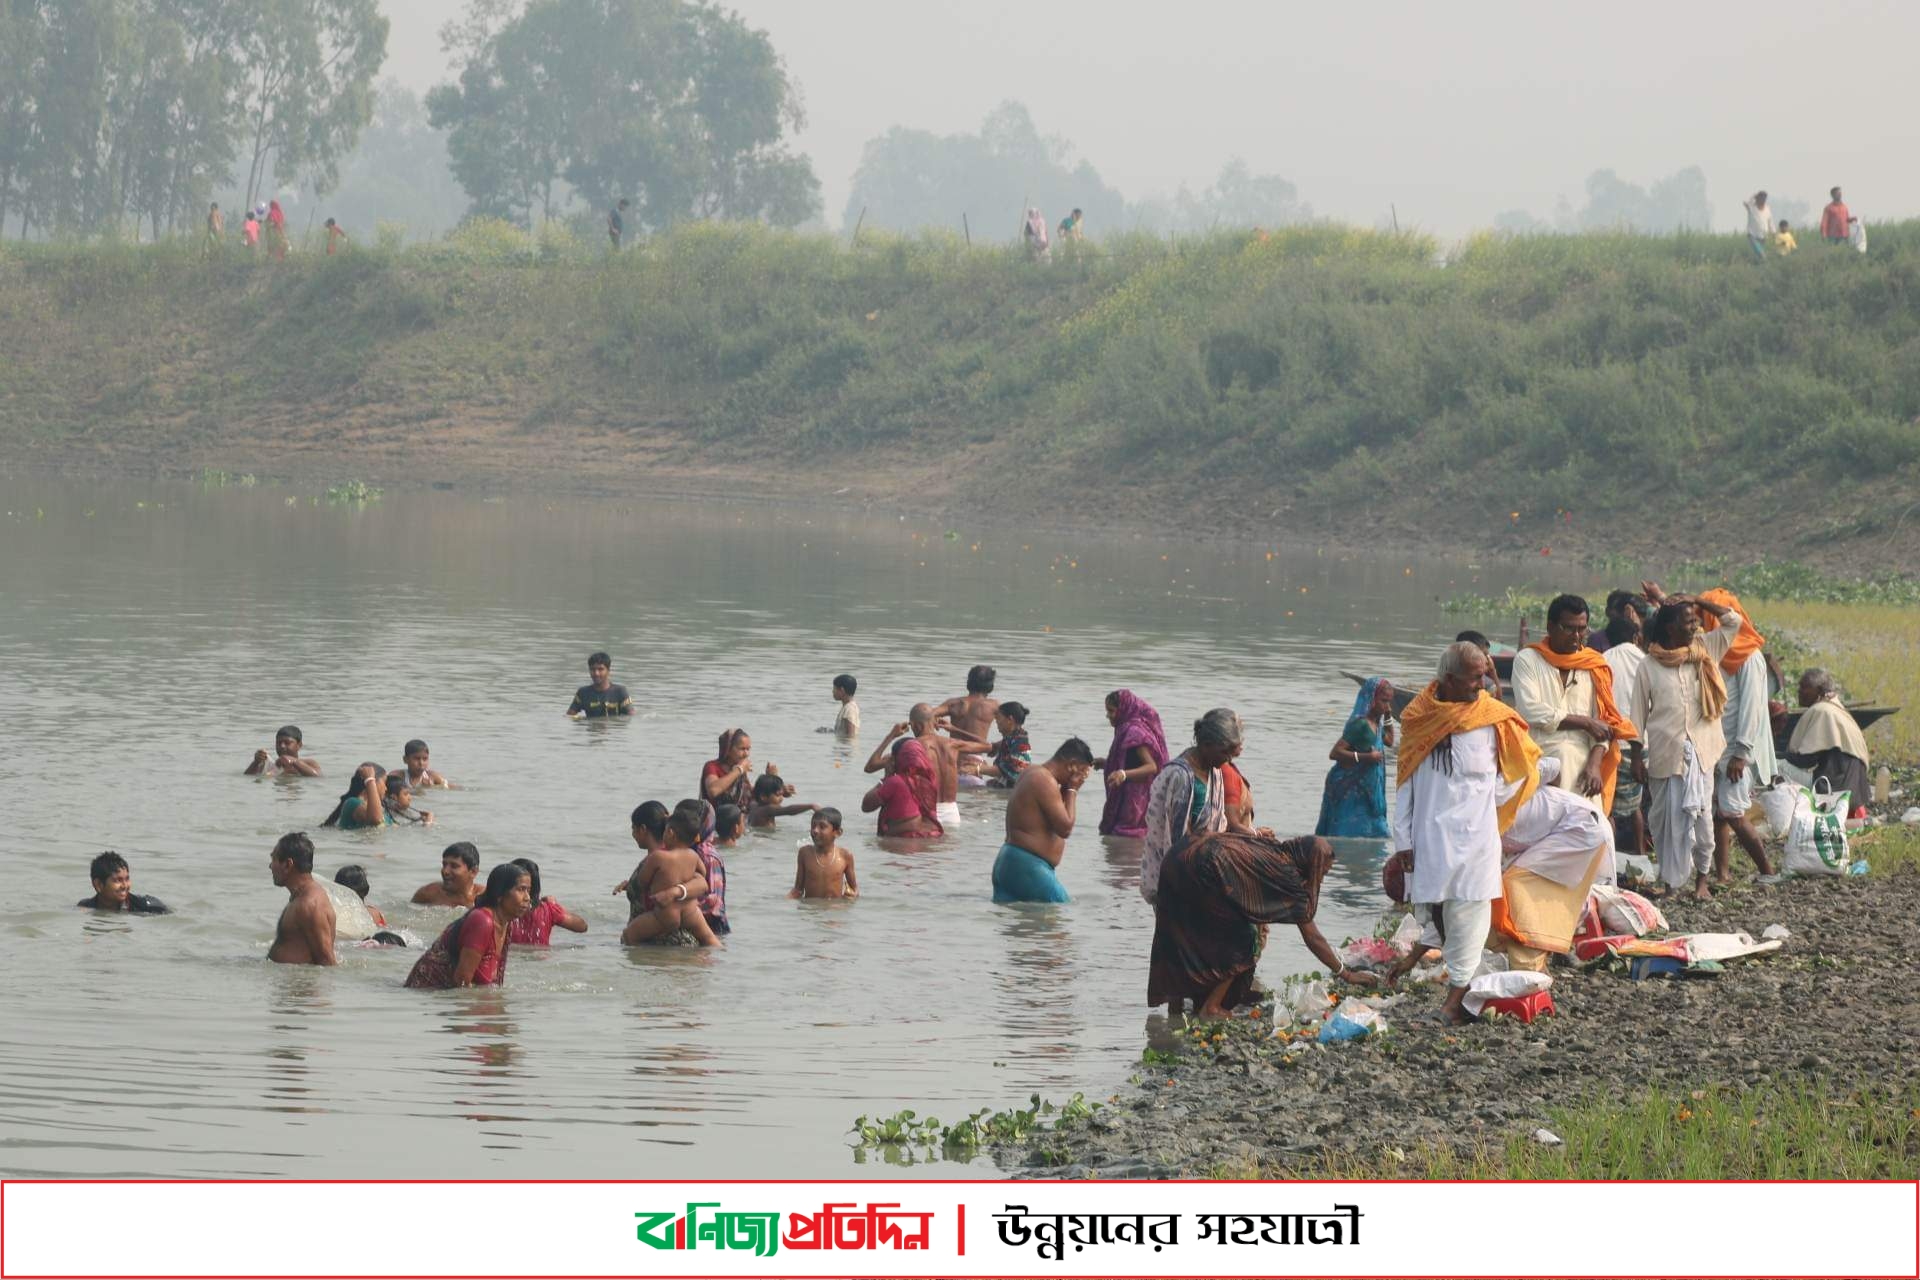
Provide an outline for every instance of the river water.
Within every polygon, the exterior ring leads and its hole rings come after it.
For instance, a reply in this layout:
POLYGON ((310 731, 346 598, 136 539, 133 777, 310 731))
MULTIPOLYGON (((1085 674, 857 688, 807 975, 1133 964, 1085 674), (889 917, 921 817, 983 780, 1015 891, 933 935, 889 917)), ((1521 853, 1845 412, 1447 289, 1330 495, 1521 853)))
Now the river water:
MULTIPOLYGON (((1151 914, 1136 894, 1138 846, 1094 836, 1095 791, 1061 870, 1075 900, 1066 907, 995 907, 988 888, 1003 799, 963 793, 964 826, 922 852, 879 849, 858 810, 865 753, 913 701, 957 694, 972 663, 997 666, 999 696, 1026 702, 1037 754, 1074 732, 1105 749, 1104 692, 1130 686, 1160 708, 1177 747, 1200 710, 1234 705, 1250 724, 1244 763, 1264 822, 1286 833, 1312 830, 1329 748, 1354 698, 1339 670, 1425 673, 1455 626, 1438 599, 1510 580, 1458 564, 943 524, 819 508, 505 500, 429 491, 340 506, 295 489, 69 482, 0 477, 0 853, 8 891, 0 901, 0 1171, 15 1176, 847 1176, 858 1158, 844 1136, 854 1116, 908 1109, 940 1116, 1119 1088, 1140 1060, 1151 914), (336 971, 282 969, 263 960, 284 895, 270 883, 266 852, 290 828, 315 834, 318 874, 361 862, 391 923, 431 938, 452 913, 406 905, 450 840, 474 840, 487 864, 521 855, 541 863, 546 890, 591 922, 544 953, 516 947, 504 988, 438 993, 402 989, 412 953, 347 949, 336 971), (736 724, 808 800, 842 807, 864 894, 856 903, 788 902, 802 818, 728 852, 731 945, 710 953, 618 947, 634 804, 689 796, 721 730, 736 724), (423 795, 437 825, 348 834, 319 829, 352 763, 399 764, 401 743, 418 735, 461 790, 423 795), (91 855, 107 847, 130 858, 135 886, 176 908, 165 918, 108 918, 77 910, 91 855), (577 723, 562 715, 589 652, 602 647, 642 711, 628 723, 577 723), (243 778, 240 770, 284 722, 298 723, 327 776, 295 781, 243 778), (852 748, 829 737, 831 677, 856 673, 868 733, 852 748)), ((1376 850, 1346 846, 1324 893, 1321 924, 1336 942, 1381 910, 1376 850)), ((1277 929, 1261 968, 1267 981, 1313 966, 1292 929, 1277 929)), ((985 1159, 888 1167, 906 1175, 996 1174, 985 1159)))

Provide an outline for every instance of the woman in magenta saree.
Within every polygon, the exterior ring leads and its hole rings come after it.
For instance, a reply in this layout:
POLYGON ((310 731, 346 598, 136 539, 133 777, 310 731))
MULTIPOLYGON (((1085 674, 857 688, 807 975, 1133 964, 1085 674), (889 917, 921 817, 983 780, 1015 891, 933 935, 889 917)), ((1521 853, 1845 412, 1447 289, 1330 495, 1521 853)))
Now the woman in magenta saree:
POLYGON ((1100 834, 1133 837, 1145 836, 1146 816, 1153 780, 1167 761, 1169 753, 1160 718, 1153 706, 1124 688, 1108 694, 1106 701, 1107 718, 1114 727, 1113 741, 1100 767, 1105 775, 1106 797, 1099 828, 1100 834))

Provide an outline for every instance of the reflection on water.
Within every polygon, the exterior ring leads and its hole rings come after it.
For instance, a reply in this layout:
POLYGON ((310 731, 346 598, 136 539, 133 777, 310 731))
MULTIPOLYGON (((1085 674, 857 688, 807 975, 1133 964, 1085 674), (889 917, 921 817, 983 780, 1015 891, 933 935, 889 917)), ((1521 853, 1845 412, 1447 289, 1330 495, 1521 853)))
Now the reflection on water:
MULTIPOLYGON (((684 507, 663 523, 656 509, 399 495, 360 510, 288 501, 287 491, 97 486, 0 479, 0 781, 9 805, 0 851, 13 875, 0 920, 8 999, 0 1053, 0 1170, 16 1175, 376 1176, 421 1157, 450 1177, 623 1175, 646 1171, 647 1150, 671 1150, 676 1175, 833 1176, 850 1166, 843 1135, 855 1114, 954 1114, 1117 1086, 1140 1057, 1151 913, 1137 895, 1138 842, 1076 835, 1060 869, 1074 902, 1058 907, 994 907, 987 877, 1001 837, 1002 792, 963 793, 963 823, 942 841, 878 842, 859 808, 867 751, 912 703, 952 693, 977 661, 999 668, 999 694, 1026 702, 1037 751, 1075 733, 1105 749, 1104 693, 1130 686, 1158 706, 1175 740, 1205 707, 1233 704, 1245 715, 1261 820, 1288 835, 1312 828, 1327 756, 1354 697, 1337 669, 1417 674, 1452 629, 1433 602, 1450 591, 1499 589, 1451 566, 1116 538, 963 529, 855 514, 684 507), (539 861, 546 890, 590 922, 543 954, 516 949, 504 990, 404 991, 414 950, 346 947, 335 971, 277 970, 263 961, 285 894, 269 883, 266 850, 289 828, 314 834, 321 874, 360 862, 391 927, 433 940, 453 913, 409 904, 448 841, 473 839, 487 864, 523 854, 539 861), (807 800, 841 808, 863 889, 858 902, 789 902, 802 817, 747 836, 727 857, 733 934, 725 952, 614 946, 627 910, 610 890, 636 863, 627 816, 638 801, 688 796, 720 730, 739 724, 807 800), (437 825, 344 833, 318 827, 358 760, 394 765, 412 736, 463 789, 419 795, 437 825), (130 858, 136 891, 161 895, 177 914, 137 920, 78 912, 90 856, 107 847, 130 858), (628 723, 576 723, 561 716, 591 650, 605 648, 642 711, 628 723), (322 778, 244 779, 239 770, 284 722, 301 725, 322 778), (854 672, 869 737, 848 744, 818 732, 832 721, 831 677, 854 672)), ((1333 939, 1367 928, 1380 907, 1378 846, 1344 843, 1323 895, 1322 928, 1333 939)), ((1268 979, 1313 965, 1293 929, 1278 930, 1261 963, 1268 979)), ((870 1166, 944 1177, 968 1169, 944 1162, 870 1166)))

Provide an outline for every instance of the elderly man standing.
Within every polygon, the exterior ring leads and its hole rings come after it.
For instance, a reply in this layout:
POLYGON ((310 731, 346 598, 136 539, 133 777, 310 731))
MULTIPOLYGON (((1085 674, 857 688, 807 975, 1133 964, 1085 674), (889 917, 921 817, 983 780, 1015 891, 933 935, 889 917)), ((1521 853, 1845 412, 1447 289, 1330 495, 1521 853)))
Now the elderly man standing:
POLYGON ((1637 767, 1650 789, 1649 814, 1660 879, 1671 890, 1683 887, 1692 874, 1695 898, 1709 899, 1713 850, 1714 768, 1726 749, 1722 720, 1728 692, 1720 665, 1746 625, 1741 615, 1722 605, 1684 595, 1666 595, 1649 582, 1648 599, 1661 601, 1650 628, 1648 659, 1641 671, 1628 713, 1639 727, 1646 750, 1637 767), (1712 615, 1719 625, 1711 634, 1702 636, 1699 613, 1712 615))
POLYGON ((1491 660, 1471 642, 1456 642, 1442 654, 1437 680, 1420 693, 1403 713, 1394 832, 1398 859, 1407 876, 1408 900, 1426 910, 1441 931, 1449 988, 1441 1013, 1452 1023, 1470 1021, 1462 1005, 1491 927, 1493 901, 1502 895, 1502 835, 1539 785, 1539 751, 1520 716, 1482 688, 1491 660))
POLYGON ((1543 756, 1559 761, 1557 785, 1602 802, 1603 810, 1611 809, 1623 741, 1634 737, 1633 724, 1618 711, 1613 692, 1613 670, 1603 655, 1586 645, 1590 613, 1585 599, 1563 593, 1549 604, 1547 639, 1530 645, 1515 656, 1512 678, 1515 708, 1530 727, 1543 756))

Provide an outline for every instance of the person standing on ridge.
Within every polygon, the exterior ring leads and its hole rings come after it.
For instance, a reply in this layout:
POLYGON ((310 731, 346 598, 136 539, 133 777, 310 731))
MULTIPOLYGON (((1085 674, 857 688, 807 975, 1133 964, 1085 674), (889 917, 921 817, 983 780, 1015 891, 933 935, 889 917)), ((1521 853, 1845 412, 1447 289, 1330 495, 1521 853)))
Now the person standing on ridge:
POLYGON ((1829 244, 1844 244, 1848 242, 1850 213, 1842 197, 1842 189, 1837 186, 1830 190, 1830 203, 1823 208, 1820 226, 1820 234, 1823 241, 1829 244))

